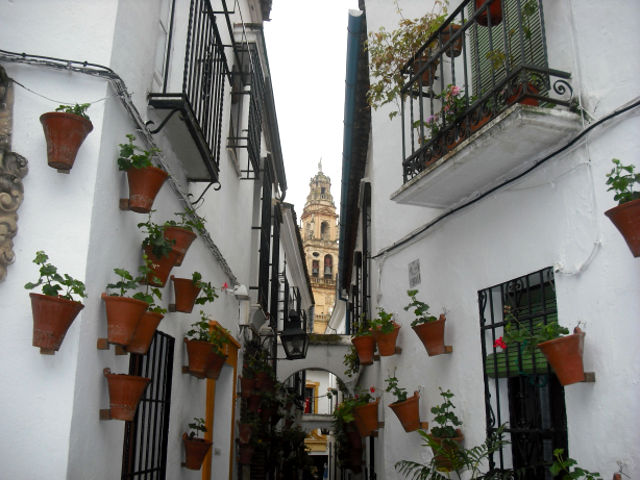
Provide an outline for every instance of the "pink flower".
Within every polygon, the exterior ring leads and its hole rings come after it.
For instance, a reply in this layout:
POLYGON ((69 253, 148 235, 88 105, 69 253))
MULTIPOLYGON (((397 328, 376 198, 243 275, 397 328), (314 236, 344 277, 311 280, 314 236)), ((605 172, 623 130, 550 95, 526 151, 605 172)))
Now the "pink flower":
POLYGON ((221 288, 224 291, 228 289, 229 287, 227 282, 224 282, 224 283, 221 288))
POLYGON ((455 85, 451 88, 450 93, 453 96, 457 96, 460 92, 461 90, 459 86, 455 85))
POLYGON ((494 343, 494 348, 501 347, 503 350, 508 348, 507 347, 506 343, 503 340, 503 338, 501 335, 494 343))

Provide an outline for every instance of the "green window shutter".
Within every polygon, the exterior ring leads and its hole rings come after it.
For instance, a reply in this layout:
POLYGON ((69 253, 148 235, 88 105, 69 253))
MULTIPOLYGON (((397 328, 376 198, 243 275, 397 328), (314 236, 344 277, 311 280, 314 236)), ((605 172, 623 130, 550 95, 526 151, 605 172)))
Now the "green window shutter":
MULTIPOLYGON (((543 69, 548 69, 545 41, 543 33, 542 13, 538 0, 503 0, 503 19, 501 23, 490 28, 475 24, 469 29, 470 35, 470 42, 471 68, 473 91, 475 95, 479 96, 493 90, 495 86, 505 79, 507 75, 507 67, 511 73, 524 65, 530 65, 543 69), (502 59, 502 65, 492 65, 492 59, 502 59)), ((475 2, 471 1, 467 7, 467 15, 472 16, 475 10, 475 2)))

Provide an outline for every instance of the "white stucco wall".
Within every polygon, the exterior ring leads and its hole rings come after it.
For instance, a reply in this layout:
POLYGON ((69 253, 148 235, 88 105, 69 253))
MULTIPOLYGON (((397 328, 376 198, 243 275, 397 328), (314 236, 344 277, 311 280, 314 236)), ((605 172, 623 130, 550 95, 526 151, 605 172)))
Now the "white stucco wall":
MULTIPOLYGON (((609 477, 618 469, 617 460, 625 464, 624 472, 632 478, 640 474, 640 456, 634 446, 640 444, 638 430, 628 426, 639 423, 637 382, 629 381, 640 373, 640 356, 635 345, 640 329, 637 322, 640 304, 635 293, 640 286, 636 263, 624 241, 603 212, 614 205, 612 193, 606 191, 605 175, 611 168, 611 157, 639 166, 637 133, 640 122, 637 109, 593 131, 586 139, 519 180, 460 211, 399 249, 375 258, 378 252, 443 212, 396 204, 388 198, 402 183, 399 120, 389 121, 386 108, 372 112, 372 137, 366 174, 372 182, 372 301, 395 313, 402 326, 398 340, 403 352, 365 367, 359 383, 364 389, 372 385, 383 393, 386 378, 395 373, 407 391, 421 390, 421 419, 432 422, 431 406, 439 403, 438 386, 454 391, 458 416, 464 421, 465 446, 481 444, 486 434, 477 291, 549 266, 556 266, 555 281, 560 324, 572 328, 580 321, 586 322, 585 370, 596 372, 596 382, 572 385, 565 388, 570 455, 583 467, 609 477), (453 346, 453 354, 429 358, 410 326, 411 317, 402 309, 408 302, 408 263, 420 260, 421 280, 418 297, 431 305, 432 313, 447 312, 446 344, 453 346)), ((544 3, 550 65, 573 73, 572 83, 585 108, 597 119, 640 95, 640 88, 631 81, 640 74, 640 65, 632 48, 639 36, 632 24, 640 9, 636 2, 620 0, 606 6, 627 15, 617 24, 601 22, 604 6, 594 2, 544 3), (596 59, 606 58, 606 68, 596 59)), ((400 459, 425 460, 430 458, 417 433, 406 434, 388 406, 394 397, 384 392, 379 417, 386 422, 377 439, 376 470, 379 478, 399 478, 392 465, 400 459)), ((368 30, 375 31, 382 25, 393 29, 394 7, 391 2, 372 0, 366 2, 368 30)), ((422 2, 399 1, 407 18, 423 15, 430 8, 422 2)))

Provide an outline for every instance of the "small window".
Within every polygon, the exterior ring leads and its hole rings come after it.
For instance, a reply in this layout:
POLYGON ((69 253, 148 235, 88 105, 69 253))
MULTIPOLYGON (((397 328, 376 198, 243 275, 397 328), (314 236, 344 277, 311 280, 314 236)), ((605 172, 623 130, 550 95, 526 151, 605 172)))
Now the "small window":
POLYGON ((322 222, 321 225, 321 239, 324 240, 328 240, 329 234, 329 224, 326 222, 322 222))
POLYGON ((312 276, 314 277, 318 277, 319 273, 319 261, 317 260, 313 260, 312 263, 312 276))
POLYGON ((324 276, 327 277, 331 277, 332 275, 332 256, 327 254, 324 258, 324 276))

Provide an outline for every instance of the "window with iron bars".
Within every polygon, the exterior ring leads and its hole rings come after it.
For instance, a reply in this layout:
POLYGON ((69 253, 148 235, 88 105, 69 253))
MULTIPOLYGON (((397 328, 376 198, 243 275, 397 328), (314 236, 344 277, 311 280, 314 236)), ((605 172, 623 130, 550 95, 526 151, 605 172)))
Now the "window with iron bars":
POLYGON ((269 295, 270 273, 271 231, 272 233, 272 179, 269 167, 266 163, 263 172, 262 194, 261 215, 259 256, 258 289, 258 302, 264 312, 269 312, 269 295))
POLYGON ((553 271, 550 267, 480 291, 479 299, 480 326, 485 392, 485 407, 488 436, 504 423, 509 423, 505 431, 510 444, 505 445, 490 458, 490 469, 500 471, 514 470, 515 478, 527 480, 553 479, 548 467, 553 461, 553 449, 562 448, 568 453, 566 414, 563 389, 540 350, 530 355, 520 343, 508 344, 505 350, 496 345, 496 341, 503 336, 505 326, 509 319, 508 312, 516 317, 519 323, 526 328, 533 329, 540 323, 546 324, 557 321, 557 307, 553 271))

